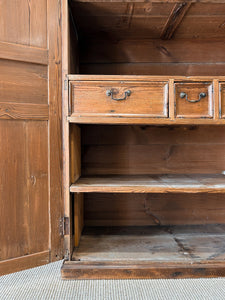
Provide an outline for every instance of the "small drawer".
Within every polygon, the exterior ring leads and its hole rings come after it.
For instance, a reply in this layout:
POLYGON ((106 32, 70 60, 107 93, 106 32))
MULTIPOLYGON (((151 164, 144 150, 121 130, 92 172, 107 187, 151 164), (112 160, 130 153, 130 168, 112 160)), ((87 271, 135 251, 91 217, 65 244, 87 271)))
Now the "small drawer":
POLYGON ((85 115, 115 116, 117 115, 121 116, 148 117, 161 117, 165 118, 168 117, 168 82, 146 82, 112 81, 70 81, 71 99, 71 114, 80 116, 85 115))
POLYGON ((223 83, 220 83, 220 118, 225 118, 225 82, 221 82, 223 83))
POLYGON ((213 118, 213 87, 211 82, 186 82, 180 83, 180 82, 175 84, 175 112, 176 118, 213 118))

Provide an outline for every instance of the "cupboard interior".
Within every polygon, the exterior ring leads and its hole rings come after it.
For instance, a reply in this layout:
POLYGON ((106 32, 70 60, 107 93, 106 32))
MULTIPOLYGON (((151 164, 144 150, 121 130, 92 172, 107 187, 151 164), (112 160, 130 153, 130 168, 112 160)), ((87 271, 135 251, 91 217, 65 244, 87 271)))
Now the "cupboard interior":
POLYGON ((116 75, 169 75, 174 76, 178 75, 189 76, 224 76, 225 48, 224 44, 225 32, 224 20, 225 8, 223 3, 198 2, 194 3, 184 2, 177 3, 173 1, 139 2, 117 2, 111 1, 89 2, 69 1, 70 7, 70 73, 116 75))
MULTIPOLYGON (((128 261, 129 271, 123 277, 144 277, 145 264, 140 274, 129 270, 140 261, 155 262, 167 262, 164 271, 158 271, 153 276, 182 276, 178 271, 168 275, 167 271, 169 264, 179 262, 179 266, 186 263, 224 262, 225 220, 224 194, 215 189, 215 193, 201 192, 182 192, 177 190, 173 193, 125 192, 104 192, 104 186, 101 193, 91 192, 71 193, 71 218, 73 222, 73 231, 72 242, 75 249, 70 259, 75 260, 79 278, 81 269, 85 276, 91 277, 93 269, 100 272, 105 265, 110 271, 113 263, 116 269, 124 260, 128 261), (94 262, 88 266, 84 264, 89 261, 94 262)), ((223 3, 198 2, 194 3, 156 2, 88 2, 70 1, 70 29, 69 74, 127 75, 210 76, 224 76, 225 56, 224 46, 225 28, 224 23, 225 7, 223 3)), ((80 178, 102 176, 113 180, 113 176, 126 176, 134 178, 140 176, 179 175, 209 174, 214 175, 223 173, 225 169, 225 133, 224 126, 217 125, 183 126, 84 125, 70 124, 70 174, 71 184, 76 183, 80 178)), ((205 269, 198 268, 194 271, 187 270, 188 276, 213 276, 205 269)), ((105 278, 113 278, 107 273, 105 278)), ((214 268, 223 268, 222 264, 214 268)))
MULTIPOLYGON (((185 193, 179 192, 167 193, 107 193, 102 188, 102 193, 73 193, 72 208, 74 252, 71 259, 78 261, 109 261, 137 260, 137 252, 140 260, 159 261, 206 261, 219 261, 225 259, 224 247, 225 243, 225 212, 224 193, 217 192, 211 193, 185 193)), ((194 126, 186 125, 167 126, 111 125, 82 125, 70 124, 71 140, 71 159, 70 164, 73 171, 80 172, 78 177, 71 176, 71 183, 76 182, 80 178, 101 176, 111 178, 122 176, 132 176, 149 175, 156 176, 160 174, 193 176, 193 174, 223 174, 225 167, 225 129, 223 125, 202 125, 194 126)))

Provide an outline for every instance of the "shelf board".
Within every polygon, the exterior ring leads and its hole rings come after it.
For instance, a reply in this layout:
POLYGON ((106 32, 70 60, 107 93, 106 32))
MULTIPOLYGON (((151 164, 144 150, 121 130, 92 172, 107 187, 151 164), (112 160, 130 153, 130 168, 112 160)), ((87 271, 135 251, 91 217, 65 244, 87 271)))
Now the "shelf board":
POLYGON ((225 193, 225 176, 221 174, 195 174, 185 175, 153 175, 119 176, 120 175, 104 176, 80 177, 70 188, 70 192, 76 192, 74 193, 85 192, 120 193, 190 193, 201 193, 205 192, 212 193, 225 193))

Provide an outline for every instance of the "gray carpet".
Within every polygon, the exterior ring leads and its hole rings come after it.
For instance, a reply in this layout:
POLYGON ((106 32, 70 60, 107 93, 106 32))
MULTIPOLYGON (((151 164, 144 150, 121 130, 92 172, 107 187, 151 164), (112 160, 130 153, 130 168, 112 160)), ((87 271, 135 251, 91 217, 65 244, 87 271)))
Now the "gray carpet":
POLYGON ((88 280, 76 281, 62 281, 60 275, 60 268, 63 262, 61 261, 48 265, 0 277, 0 299, 50 299, 64 299, 89 300, 102 299, 106 300, 110 299, 123 300, 146 300, 168 300, 178 299, 187 300, 199 300, 203 299, 206 300, 210 299, 217 300, 225 299, 225 278, 207 279, 186 279, 164 280, 98 280, 92 281, 88 280))

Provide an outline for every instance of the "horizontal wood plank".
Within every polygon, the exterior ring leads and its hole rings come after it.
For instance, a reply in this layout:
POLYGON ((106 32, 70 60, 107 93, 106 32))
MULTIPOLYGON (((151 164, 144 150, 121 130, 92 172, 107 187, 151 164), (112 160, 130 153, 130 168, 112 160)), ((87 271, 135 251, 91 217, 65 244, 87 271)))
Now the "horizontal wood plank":
MULTIPOLYGON (((125 3, 143 3, 143 0, 107 0, 71 0, 74 2, 79 2, 96 3, 125 3)), ((188 2, 195 3, 212 3, 212 0, 188 0, 188 2)), ((183 0, 167 0, 164 2, 169 3, 181 3, 185 1, 183 0)), ((147 3, 161 3, 165 0, 148 0, 144 2, 147 3)), ((213 0, 213 3, 224 3, 224 0, 213 0)))
POLYGON ((207 126, 138 126, 126 125, 128 126, 112 125, 81 125, 82 143, 83 147, 86 147, 90 145, 125 145, 123 144, 130 145, 181 145, 188 144, 194 146, 204 144, 206 148, 209 144, 221 145, 225 145, 225 133, 224 126, 218 126, 214 127, 209 125, 207 126))
POLYGON ((0 102, 0 119, 23 119, 44 120, 48 120, 49 116, 49 108, 48 104, 34 104, 22 103, 4 102, 0 102))
POLYGON ((225 175, 215 174, 213 175, 163 175, 159 176, 155 175, 135 176, 104 176, 82 177, 75 183, 70 186, 70 191, 75 193, 86 192, 123 193, 182 193, 202 193, 206 192, 211 193, 221 193, 225 192, 225 175))
POLYGON ((10 60, 6 60, 2 59, 4 60, 0 60, 0 83, 1 81, 0 90, 0 102, 30 103, 37 104, 48 104, 48 66, 18 61, 10 60))
POLYGON ((194 39, 173 39, 169 41, 157 39, 139 40, 121 40, 117 41, 97 40, 98 41, 89 39, 82 47, 80 60, 81 64, 112 63, 168 63, 211 63, 216 64, 225 62, 224 44, 224 40, 194 39))
POLYGON ((143 63, 94 63, 80 64, 80 70, 81 74, 89 74, 122 75, 148 75, 187 76, 224 76, 225 63, 149 63, 145 62, 143 63))
POLYGON ((225 264, 222 262, 218 263, 204 264, 194 264, 186 263, 182 264, 166 263, 146 263, 142 262, 134 264, 132 263, 120 263, 115 262, 111 263, 104 263, 101 261, 95 263, 93 262, 89 262, 85 264, 78 262, 72 261, 74 262, 64 262, 61 270, 61 274, 62 278, 67 280, 72 279, 142 279, 153 278, 151 279, 182 278, 217 277, 225 276, 225 264))
POLYGON ((6 260, 0 262, 0 276, 14 272, 17 272, 26 269, 35 267, 49 263, 49 250, 45 250, 47 251, 40 252, 33 254, 28 255, 6 260))
POLYGON ((74 114, 70 117, 67 118, 68 121, 72 123, 88 124, 116 124, 120 125, 125 124, 148 125, 152 124, 152 125, 156 124, 157 125, 161 124, 162 125, 198 125, 204 124, 219 125, 225 124, 225 119, 221 119, 217 120, 203 118, 201 119, 192 119, 188 118, 184 119, 181 118, 172 120, 167 118, 150 118, 146 115, 142 115, 142 117, 138 117, 137 115, 130 115, 126 116, 116 115, 118 116, 107 115, 107 116, 99 114, 87 115, 82 114, 82 116, 74 114))
POLYGON ((174 79, 176 82, 181 81, 208 81, 210 80, 217 79, 221 81, 225 81, 225 76, 219 76, 215 79, 215 76, 175 76, 177 77, 171 76, 158 76, 150 75, 152 76, 142 75, 136 75, 138 76, 130 75, 83 75, 77 74, 75 75, 71 74, 67 76, 69 80, 80 81, 102 81, 100 80, 107 81, 137 81, 167 81, 170 79, 174 79))
POLYGON ((0 41, 0 58, 3 59, 19 61, 27 62, 44 65, 48 65, 48 50, 43 48, 39 48, 25 45, 10 43, 0 41))
POLYGON ((146 226, 155 225, 153 226, 165 225, 210 224, 225 224, 224 194, 214 193, 187 194, 183 193, 150 194, 124 193, 84 193, 85 201, 84 213, 85 217, 85 226, 146 226))

